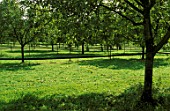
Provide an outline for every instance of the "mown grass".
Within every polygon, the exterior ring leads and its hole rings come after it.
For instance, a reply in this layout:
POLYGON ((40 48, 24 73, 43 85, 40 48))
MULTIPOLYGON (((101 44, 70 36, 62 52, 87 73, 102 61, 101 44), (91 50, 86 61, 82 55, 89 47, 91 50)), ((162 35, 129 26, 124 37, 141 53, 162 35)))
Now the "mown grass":
MULTIPOLYGON (((141 109, 141 104, 138 108, 138 101, 140 97, 142 88, 143 78, 144 62, 138 59, 133 58, 133 59, 125 57, 127 58, 114 58, 110 60, 102 58, 92 59, 72 59, 72 61, 66 60, 60 60, 32 61, 28 61, 24 64, 20 64, 20 61, 1 61, 0 68, 0 72, 1 78, 0 82, 1 86, 0 90, 1 106, 0 104, 2 110, 9 110, 13 111, 18 110, 59 110, 88 110, 93 111, 97 110, 102 111, 119 110, 117 111, 128 110, 132 110, 141 109)), ((160 103, 161 104, 155 108, 160 109, 166 110, 166 108, 169 108, 169 83, 170 85, 169 78, 170 77, 169 72, 170 67, 169 64, 169 59, 167 58, 161 59, 159 58, 155 60, 154 71, 154 85, 155 89, 154 93, 154 97, 160 100, 159 98, 163 98, 164 104, 160 103)), ((148 107, 152 109, 152 107, 148 107)))
POLYGON ((156 106, 153 106, 140 102, 140 96, 142 91, 144 74, 144 61, 140 60, 140 56, 119 57, 115 57, 110 60, 107 58, 101 58, 71 59, 57 60, 27 61, 23 64, 19 63, 22 61, 0 61, 0 110, 11 111, 60 111, 64 110, 73 111, 73 110, 80 111, 137 111, 135 110, 144 111, 168 111, 170 107, 170 83, 169 79, 170 77, 169 73, 170 67, 170 57, 162 55, 157 55, 154 64, 154 73, 153 80, 154 88, 153 95, 154 93, 154 98, 158 101, 156 106))
MULTIPOLYGON (((65 45, 66 46, 61 45, 61 47, 57 49, 55 48, 58 46, 54 46, 54 50, 53 52, 50 45, 46 46, 44 45, 42 46, 30 47, 30 49, 28 45, 26 45, 24 49, 26 50, 24 52, 25 58, 48 58, 61 57, 69 56, 70 54, 74 56, 75 55, 79 55, 83 52, 81 52, 81 47, 77 48, 73 46, 72 47, 72 51, 70 52, 68 47, 65 45)), ((11 45, 5 44, 1 44, 0 47, 1 52, 0 53, 0 58, 21 58, 21 49, 19 44, 17 44, 12 48, 11 49, 11 45)), ((89 46, 90 50, 91 51, 86 51, 85 49, 85 55, 89 56, 102 55, 100 56, 104 55, 106 56, 110 55, 110 51, 109 53, 106 49, 103 51, 102 52, 99 45, 95 46, 89 46)), ((111 51, 112 54, 123 53, 137 53, 142 52, 138 49, 140 48, 133 48, 129 50, 130 49, 122 50, 117 50, 114 48, 115 49, 111 51)))

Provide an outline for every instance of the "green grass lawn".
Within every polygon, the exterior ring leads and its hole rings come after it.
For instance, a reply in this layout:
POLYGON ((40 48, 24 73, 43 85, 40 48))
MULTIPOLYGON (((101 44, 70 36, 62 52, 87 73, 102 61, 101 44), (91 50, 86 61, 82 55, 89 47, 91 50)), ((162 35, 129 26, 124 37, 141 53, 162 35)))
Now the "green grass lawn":
POLYGON ((155 98, 159 101, 157 106, 153 108, 148 105, 141 105, 139 101, 143 85, 144 75, 144 61, 140 60, 140 56, 116 57, 112 58, 110 61, 109 58, 101 58, 71 59, 55 60, 27 61, 23 64, 19 63, 22 61, 17 61, 1 60, 0 63, 0 110, 4 111, 60 111, 64 110, 71 111, 124 111, 126 110, 131 111, 142 110, 151 111, 154 109, 154 111, 168 111, 170 107, 170 80, 169 82, 170 74, 170 58, 165 55, 157 55, 154 64, 154 74, 153 79, 154 89, 153 93, 155 98))
MULTIPOLYGON (((45 45, 43 46, 30 47, 30 49, 28 45, 26 45, 24 49, 26 50, 24 52, 25 58, 50 58, 60 56, 64 56, 69 54, 76 55, 81 54, 81 47, 77 48, 73 46, 71 52, 69 52, 69 50, 66 46, 61 45, 57 52, 56 46, 54 46, 54 53, 52 50, 50 45, 46 46, 45 45)), ((11 46, 7 44, 0 44, 0 58, 21 58, 21 53, 20 45, 18 44, 15 45, 15 47, 11 48, 11 46)), ((85 55, 103 55, 107 56, 111 54, 110 53, 109 51, 108 53, 106 49, 102 52, 99 45, 95 46, 89 46, 90 50, 91 51, 86 51, 86 48, 85 51, 85 55)), ((129 48, 125 50, 117 50, 114 48, 115 49, 111 51, 112 54, 123 53, 137 53, 141 52, 141 51, 139 47, 135 48, 137 47, 133 48, 129 48)))

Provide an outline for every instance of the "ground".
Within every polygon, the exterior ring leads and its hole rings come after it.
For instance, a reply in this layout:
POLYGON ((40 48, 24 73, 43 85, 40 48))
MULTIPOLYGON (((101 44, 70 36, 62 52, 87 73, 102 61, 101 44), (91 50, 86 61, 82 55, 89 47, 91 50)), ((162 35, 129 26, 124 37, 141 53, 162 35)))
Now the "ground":
MULTIPOLYGON (((81 110, 97 111, 116 111, 131 110, 129 111, 143 110, 168 111, 170 104, 170 92, 169 87, 170 83, 169 81, 170 59, 168 55, 158 54, 154 62, 154 75, 153 79, 154 91, 154 98, 158 101, 158 105, 154 107, 139 102, 141 94, 143 85, 144 73, 144 60, 141 60, 139 55, 134 56, 112 57, 111 61, 109 57, 94 58, 85 58, 65 59, 43 60, 26 60, 25 63, 21 63, 21 61, 17 60, 0 60, 0 85, 1 83, 0 92, 0 109, 10 111, 23 111, 38 110, 36 111, 70 110, 83 111, 81 110)), ((14 54, 19 56, 19 51, 14 53, 7 51, 3 52, 4 53, 10 55, 14 54)), ((38 53, 38 55, 45 54, 50 52, 47 51, 38 53)))

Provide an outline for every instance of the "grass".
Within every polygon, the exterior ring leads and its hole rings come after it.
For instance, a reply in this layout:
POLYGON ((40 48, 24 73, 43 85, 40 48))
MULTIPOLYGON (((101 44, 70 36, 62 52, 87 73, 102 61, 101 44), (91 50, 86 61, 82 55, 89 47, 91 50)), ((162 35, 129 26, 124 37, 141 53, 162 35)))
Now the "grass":
MULTIPOLYGON (((26 45, 25 48, 25 54, 24 54, 26 58, 48 58, 61 57, 69 56, 71 53, 73 56, 80 55, 81 53, 81 47, 78 48, 72 47, 72 51, 70 53, 68 50, 66 47, 66 46, 61 45, 61 47, 57 52, 56 46, 54 46, 54 50, 56 51, 51 51, 51 46, 44 46, 30 47, 30 51, 28 45, 26 45)), ((18 44, 15 45, 15 47, 11 48, 11 46, 7 44, 1 44, 0 47, 1 52, 0 53, 0 58, 21 58, 21 53, 20 45, 18 44)), ((85 51, 85 55, 90 56, 100 56, 98 55, 104 56, 102 55, 108 56, 109 54, 110 53, 105 50, 102 52, 100 48, 100 46, 89 46, 90 50, 89 52, 85 51)), ((115 50, 115 49, 111 51, 112 54, 123 53, 138 53, 140 52, 139 48, 132 48, 129 50, 115 50)))
MULTIPOLYGON (((168 111, 170 107, 170 86, 169 88, 170 83, 169 79, 170 77, 169 73, 170 67, 170 57, 162 55, 157 55, 154 64, 154 73, 153 80, 154 88, 153 95, 154 93, 154 98, 158 100, 158 105, 154 107, 147 104, 143 104, 139 102, 141 93, 142 92, 144 73, 144 61, 141 61, 139 56, 117 57, 112 58, 110 61, 109 58, 101 58, 71 59, 57 60, 27 61, 23 64, 20 63, 20 61, 5 61, 1 60, 0 63, 0 110, 5 111, 60 111, 65 110, 72 111, 76 110, 77 111, 137 111, 135 110, 144 111, 168 111)), ((7 54, 10 52, 6 52, 7 54)), ((16 55, 18 54, 16 51, 16 55)))

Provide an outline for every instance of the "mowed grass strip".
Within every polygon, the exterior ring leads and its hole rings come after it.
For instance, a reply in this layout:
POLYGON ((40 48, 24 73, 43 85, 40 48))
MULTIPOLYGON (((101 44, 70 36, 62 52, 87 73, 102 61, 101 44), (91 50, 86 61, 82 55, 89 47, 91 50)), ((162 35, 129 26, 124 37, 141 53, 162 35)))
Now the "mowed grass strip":
MULTIPOLYGON (((82 99, 90 98, 96 97, 95 106, 88 106, 91 108, 88 110, 95 110, 92 108, 99 108, 98 110, 111 110, 110 108, 113 108, 112 104, 109 106, 105 105, 100 109, 98 106, 101 106, 103 103, 99 103, 105 98, 107 98, 112 102, 117 100, 112 97, 108 98, 108 95, 118 96, 125 93, 124 92, 128 89, 138 84, 143 84, 144 72, 144 61, 138 59, 139 57, 134 56, 132 57, 125 57, 113 58, 110 61, 108 58, 78 59, 71 59, 71 61, 67 59, 63 60, 56 60, 34 61, 26 61, 26 63, 22 64, 18 61, 0 61, 0 93, 1 107, 9 107, 8 103, 17 103, 13 102, 28 96, 29 93, 31 98, 33 95, 33 98, 29 100, 29 97, 27 102, 34 101, 32 99, 41 98, 37 100, 45 101, 44 98, 56 96, 57 99, 60 94, 61 98, 60 99, 66 96, 68 100, 64 100, 65 102, 56 100, 56 107, 52 107, 52 109, 48 109, 52 106, 48 106, 45 102, 44 105, 40 105, 42 109, 39 110, 47 109, 48 110, 67 108, 75 109, 79 109, 84 110, 79 107, 82 105, 74 106, 78 104, 73 102, 77 101, 76 98, 83 96, 82 99), (69 100, 68 97, 72 97, 73 101, 66 105, 69 100), (61 106, 57 106, 59 101, 61 106), (86 95, 85 97, 82 95, 86 95), (105 95, 101 94, 107 94, 105 95)), ((168 88, 170 84, 169 80, 170 76, 169 73, 170 67, 169 63, 170 61, 167 56, 157 56, 155 60, 154 69, 154 74, 153 78, 154 82, 154 87, 159 87, 160 91, 163 95, 169 94, 168 88)), ((20 106, 21 110, 24 107, 24 110, 28 108, 27 106, 20 106)), ((34 105, 33 109, 38 110, 34 105)), ((86 104, 85 107, 86 107, 90 104, 86 104)), ((140 97, 140 95, 137 96, 140 97)), ((130 98, 133 99, 133 97, 130 98)))

